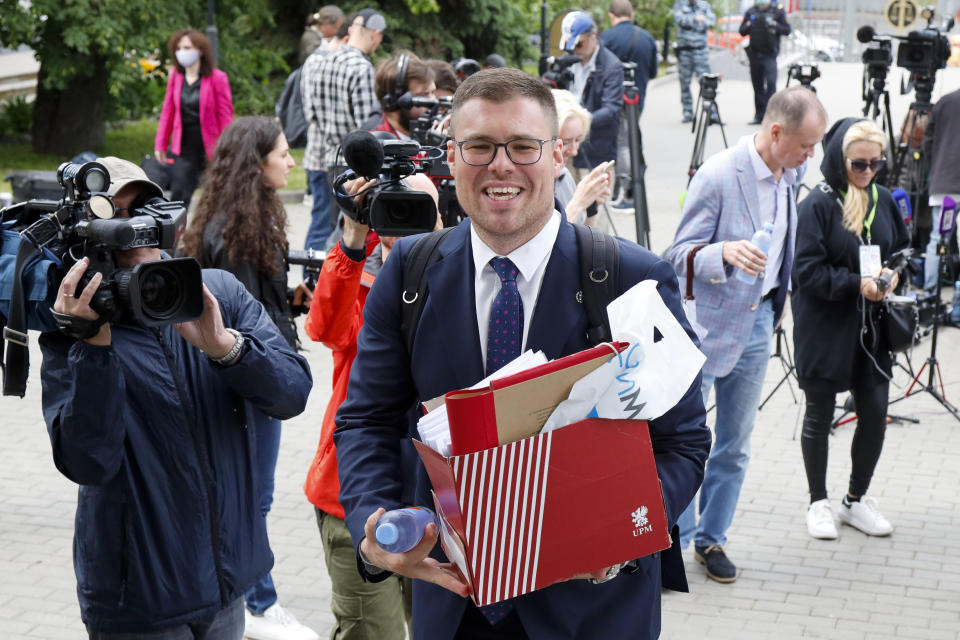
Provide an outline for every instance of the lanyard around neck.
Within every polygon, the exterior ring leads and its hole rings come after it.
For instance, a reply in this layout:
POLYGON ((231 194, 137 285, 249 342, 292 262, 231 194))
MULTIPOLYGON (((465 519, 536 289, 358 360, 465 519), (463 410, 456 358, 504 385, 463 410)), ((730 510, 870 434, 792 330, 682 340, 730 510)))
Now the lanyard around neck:
MULTIPOLYGON (((878 194, 876 184, 871 185, 872 206, 870 211, 864 221, 863 226, 866 232, 867 244, 871 244, 872 239, 871 232, 871 228, 875 217, 877 206, 878 194)), ((846 192, 844 191, 839 192, 844 199, 846 196, 846 192)), ((841 208, 842 206, 842 200, 841 202, 841 208)))

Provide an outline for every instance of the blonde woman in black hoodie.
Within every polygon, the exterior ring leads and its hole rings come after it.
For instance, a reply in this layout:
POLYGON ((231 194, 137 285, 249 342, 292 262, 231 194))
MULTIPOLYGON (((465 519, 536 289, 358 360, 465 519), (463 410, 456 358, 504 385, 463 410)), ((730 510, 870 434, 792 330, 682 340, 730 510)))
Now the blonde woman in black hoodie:
POLYGON ((823 182, 799 205, 795 261, 792 280, 795 355, 799 380, 806 397, 801 446, 811 499, 806 518, 808 531, 813 538, 832 539, 838 536, 834 513, 826 494, 826 475, 829 433, 834 411, 836 392, 851 391, 857 410, 857 423, 851 448, 852 468, 847 492, 838 511, 839 520, 870 535, 889 535, 894 527, 878 510, 876 501, 865 496, 882 449, 885 431, 891 358, 884 338, 876 330, 876 304, 896 286, 896 274, 888 290, 880 291, 873 276, 879 275, 879 264, 909 244, 909 236, 888 189, 875 184, 876 173, 885 165, 886 138, 874 121, 850 118, 837 122, 824 138, 823 182), (869 276, 861 276, 861 261, 876 265, 869 276))

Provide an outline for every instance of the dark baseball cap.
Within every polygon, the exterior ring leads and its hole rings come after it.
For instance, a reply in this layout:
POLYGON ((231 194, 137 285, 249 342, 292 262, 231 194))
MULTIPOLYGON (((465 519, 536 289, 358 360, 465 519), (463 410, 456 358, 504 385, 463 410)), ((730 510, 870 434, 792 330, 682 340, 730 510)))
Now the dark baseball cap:
POLYGON ((374 9, 368 8, 360 11, 355 14, 352 24, 359 24, 368 29, 375 31, 384 31, 386 28, 386 22, 384 17, 374 9))

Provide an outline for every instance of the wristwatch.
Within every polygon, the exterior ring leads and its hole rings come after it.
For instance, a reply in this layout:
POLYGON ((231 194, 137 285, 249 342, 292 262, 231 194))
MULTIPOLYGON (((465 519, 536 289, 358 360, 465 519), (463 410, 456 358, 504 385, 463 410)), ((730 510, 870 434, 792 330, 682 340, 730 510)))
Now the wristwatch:
POLYGON ((601 584, 609 581, 618 576, 622 568, 628 564, 627 562, 614 565, 608 568, 607 573, 601 578, 589 578, 590 582, 594 584, 601 584))
POLYGON ((244 343, 244 336, 236 330, 231 328, 225 330, 235 336, 235 342, 231 348, 223 357, 217 358, 211 356, 207 356, 215 363, 222 366, 228 366, 234 363, 238 358, 242 351, 244 343))

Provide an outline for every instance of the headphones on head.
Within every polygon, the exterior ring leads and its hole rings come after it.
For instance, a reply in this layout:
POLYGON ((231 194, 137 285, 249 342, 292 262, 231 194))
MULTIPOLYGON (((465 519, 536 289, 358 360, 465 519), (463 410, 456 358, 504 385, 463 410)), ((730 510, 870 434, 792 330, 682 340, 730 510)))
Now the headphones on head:
POLYGON ((398 101, 406 92, 405 88, 407 71, 410 59, 409 54, 402 54, 398 57, 397 64, 397 71, 393 91, 382 98, 382 105, 385 111, 392 111, 398 109, 398 101))

